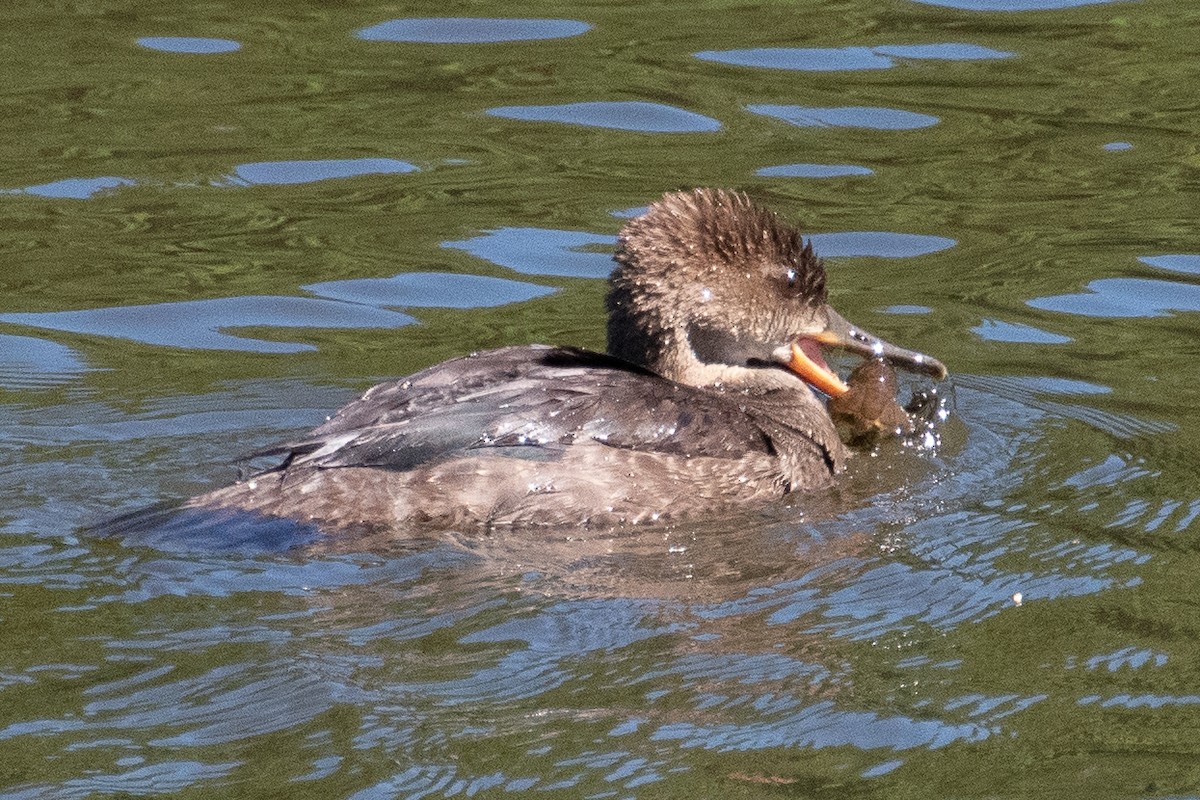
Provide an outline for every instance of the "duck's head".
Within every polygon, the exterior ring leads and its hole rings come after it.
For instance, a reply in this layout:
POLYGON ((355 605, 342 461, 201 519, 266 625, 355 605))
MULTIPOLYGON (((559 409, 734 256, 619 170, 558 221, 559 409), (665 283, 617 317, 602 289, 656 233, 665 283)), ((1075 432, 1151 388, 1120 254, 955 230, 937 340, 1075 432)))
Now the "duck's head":
POLYGON ((897 366, 943 379, 947 369, 936 359, 895 346, 847 322, 828 305, 824 264, 798 232, 782 222, 775 214, 752 203, 744 194, 718 189, 697 189, 667 194, 621 230, 615 257, 617 262, 607 299, 609 352, 678 382, 699 386, 722 386, 769 389, 796 385, 797 376, 828 395, 841 395, 847 387, 822 359, 821 347, 833 347, 887 360, 897 366))

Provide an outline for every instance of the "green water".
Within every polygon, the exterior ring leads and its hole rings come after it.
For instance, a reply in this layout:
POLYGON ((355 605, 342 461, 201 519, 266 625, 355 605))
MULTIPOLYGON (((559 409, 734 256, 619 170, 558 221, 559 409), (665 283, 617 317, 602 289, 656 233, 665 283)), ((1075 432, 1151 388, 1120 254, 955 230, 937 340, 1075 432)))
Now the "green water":
POLYGON ((1200 620, 1194 586, 1200 513, 1194 374, 1200 294, 1200 241, 1195 224, 1200 171, 1200 10, 1163 0, 1016 12, 957 9, 908 2, 477 4, 16 2, 0 14, 0 630, 0 793, 18 799, 136 796, 255 797, 1200 797, 1200 620), (888 449, 857 461, 828 509, 773 509, 742 520, 643 532, 506 541, 450 534, 430 542, 366 543, 356 552, 281 551, 268 542, 97 540, 83 525, 234 480, 233 457, 307 428, 370 384, 476 349, 539 341, 602 347, 605 250, 627 212, 674 188, 698 185, 742 187, 827 245, 832 301, 845 316, 894 342, 934 354, 951 368, 953 412, 933 450, 888 449), (363 40, 354 32, 392 19, 449 16, 575 19, 593 26, 581 34, 545 40, 445 44, 363 40), (720 123, 719 131, 654 132, 490 116, 488 109, 595 102, 649 102, 677 123, 685 111, 720 123), (747 109, 760 106, 893 109, 937 118, 907 129, 797 125, 747 109), (450 300, 339 298, 363 280, 416 272, 450 300), (695 53, 810 47, 834 52, 763 56, 835 69, 783 69, 722 63, 695 53), (210 37, 240 43, 234 52, 166 52, 137 44, 141 37, 210 37), (856 165, 871 173, 821 179, 759 175, 759 169, 795 164, 856 165), (495 277, 536 299, 463 298, 463 275, 495 277))

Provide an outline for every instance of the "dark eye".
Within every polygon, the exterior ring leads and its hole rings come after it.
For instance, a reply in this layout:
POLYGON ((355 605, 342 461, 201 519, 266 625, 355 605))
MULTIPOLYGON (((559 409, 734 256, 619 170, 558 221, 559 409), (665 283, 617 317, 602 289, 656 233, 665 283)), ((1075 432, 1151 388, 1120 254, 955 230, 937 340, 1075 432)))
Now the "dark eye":
POLYGON ((789 298, 800 297, 806 292, 807 288, 806 284, 807 276, 802 264, 792 263, 788 260, 781 263, 777 262, 769 266, 767 274, 772 285, 781 293, 789 298))
POLYGON ((785 269, 783 279, 784 291, 791 296, 798 296, 803 290, 802 283, 802 275, 799 269, 794 266, 790 266, 785 269))

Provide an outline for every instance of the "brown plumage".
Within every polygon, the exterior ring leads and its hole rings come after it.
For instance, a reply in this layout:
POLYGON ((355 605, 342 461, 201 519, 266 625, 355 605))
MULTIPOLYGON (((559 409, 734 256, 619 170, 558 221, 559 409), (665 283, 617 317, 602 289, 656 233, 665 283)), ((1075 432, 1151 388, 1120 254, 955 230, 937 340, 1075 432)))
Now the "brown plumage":
POLYGON ((847 456, 822 401, 805 383, 839 387, 818 354, 820 342, 876 355, 941 377, 941 363, 882 342, 847 323, 826 304, 825 267, 797 232, 741 194, 717 189, 669 193, 621 230, 608 297, 610 356, 566 347, 510 347, 445 362, 408 377, 374 387, 306 436, 259 453, 281 462, 246 480, 187 501, 191 507, 237 509, 307 521, 331 530, 365 525, 395 527, 399 535, 415 527, 492 528, 550 525, 610 525, 709 513, 828 485, 847 456))

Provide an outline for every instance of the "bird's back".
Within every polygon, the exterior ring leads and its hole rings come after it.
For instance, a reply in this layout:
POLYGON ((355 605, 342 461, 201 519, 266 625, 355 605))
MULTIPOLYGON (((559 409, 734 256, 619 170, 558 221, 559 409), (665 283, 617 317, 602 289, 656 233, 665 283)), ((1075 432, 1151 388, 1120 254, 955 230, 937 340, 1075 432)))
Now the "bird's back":
POLYGON ((457 526, 608 524, 693 515, 828 483, 840 457, 840 446, 826 421, 803 413, 811 404, 788 403, 788 397, 727 393, 680 385, 616 358, 576 348, 532 346, 499 349, 445 362, 408 377, 374 387, 306 436, 254 454, 279 459, 278 463, 240 483, 193 499, 188 505, 248 509, 275 516, 316 520, 327 526, 429 524, 457 526))

